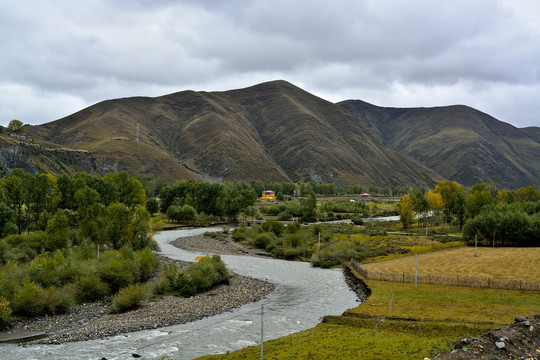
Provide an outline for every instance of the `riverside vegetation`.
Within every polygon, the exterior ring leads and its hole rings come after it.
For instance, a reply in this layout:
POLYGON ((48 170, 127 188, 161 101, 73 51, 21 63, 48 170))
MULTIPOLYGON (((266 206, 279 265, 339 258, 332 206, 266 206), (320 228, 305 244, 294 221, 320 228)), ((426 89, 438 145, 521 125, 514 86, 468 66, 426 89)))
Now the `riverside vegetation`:
MULTIPOLYGON (((425 198, 427 204, 422 211, 417 210, 411 195, 403 196, 396 209, 400 214, 400 223, 372 223, 360 228, 349 225, 318 225, 303 239, 310 239, 305 249, 317 241, 314 233, 323 232, 322 241, 327 247, 312 254, 312 260, 325 250, 340 246, 347 249, 346 255, 370 263, 366 266, 384 271, 415 272, 410 255, 416 253, 425 254, 422 259, 424 271, 443 272, 447 275, 489 276, 495 279, 525 279, 538 280, 539 242, 537 227, 540 216, 540 194, 533 186, 510 193, 482 183, 474 187, 467 194, 453 183, 446 183, 436 189, 447 186, 456 190, 452 198, 450 190, 445 193, 446 199, 439 192, 431 191, 421 197, 416 194, 416 199, 425 198), (474 237, 487 248, 480 248, 476 258, 473 249, 464 246, 474 244, 474 237), (356 244, 368 245, 371 252, 357 252, 356 244), (447 237, 446 234, 459 234, 463 226, 463 239, 447 237), (509 245, 527 245, 535 248, 508 248, 509 245), (438 269, 438 261, 442 256, 445 260, 438 269), (408 233, 394 233, 404 228, 408 233), (423 224, 430 223, 428 232, 423 224), (454 205, 449 204, 453 197, 454 205), (425 216, 416 218, 421 213, 425 216)), ((265 342, 265 358, 270 359, 398 359, 418 359, 448 352, 459 339, 474 337, 511 323, 516 315, 534 315, 540 310, 540 298, 537 291, 510 290, 418 284, 365 280, 372 293, 365 303, 338 316, 329 316, 314 328, 285 337, 265 342)), ((255 346, 224 355, 207 356, 200 359, 238 359, 257 358, 261 348, 255 346)), ((245 238, 254 243, 258 236, 250 237, 249 233, 257 231, 245 229, 245 238)), ((531 349, 524 349, 522 353, 514 354, 519 357, 531 355, 531 349)), ((481 350, 464 348, 469 355, 480 354, 481 350)), ((279 244, 279 238, 275 232, 268 237, 279 244)), ((271 251, 275 248, 270 241, 266 247, 271 251)), ((509 355, 504 353, 492 355, 504 357, 509 355)))
MULTIPOLYGON (((264 185, 259 182, 214 184, 182 180, 170 185, 150 178, 130 178, 126 173, 92 176, 83 173, 55 178, 48 174, 32 175, 16 169, 13 174, 1 180, 2 198, 0 205, 1 256, 0 285, 3 296, 0 300, 0 315, 4 328, 17 318, 65 312, 73 303, 95 300, 114 295, 112 310, 123 311, 135 308, 151 291, 186 296, 229 280, 218 256, 204 258, 190 270, 181 271, 170 266, 165 267, 156 286, 151 289, 142 285, 157 268, 158 263, 151 251, 155 246, 150 233, 165 226, 162 219, 172 226, 226 223, 239 219, 265 219, 264 224, 248 226, 241 224, 229 234, 234 241, 250 244, 277 257, 310 261, 315 266, 328 267, 340 265, 344 259, 377 261, 448 248, 465 246, 464 242, 444 235, 460 232, 462 227, 466 242, 476 236, 482 245, 538 245, 539 204, 540 194, 534 187, 524 188, 511 192, 497 189, 488 184, 479 184, 470 189, 463 189, 454 182, 439 183, 433 190, 389 189, 391 195, 402 194, 397 206, 377 200, 366 203, 351 202, 344 194, 361 188, 345 190, 332 186, 323 187, 312 184, 277 183, 264 185), (279 201, 275 203, 256 201, 257 191, 269 187, 277 189, 279 201), (372 223, 365 220, 372 215, 400 214, 400 223, 372 223), (302 227, 296 219, 306 222, 321 220, 350 219, 353 224, 318 224, 302 227), (521 225, 519 241, 503 239, 504 227, 521 225), (305 199, 295 201, 289 196, 299 189, 308 193, 305 199), (518 216, 484 216, 491 212, 517 213, 518 216), (317 198, 315 190, 321 192, 339 197, 317 198), (161 196, 159 202, 151 197, 146 199, 146 194, 161 196), (408 233, 391 234, 404 228, 408 233), (152 218, 151 214, 160 213, 159 217, 152 218), (480 222, 482 218, 496 220, 480 222), (423 227, 429 223, 429 231, 423 227)), ((342 321, 350 325, 350 319, 342 319, 330 324, 321 324, 312 331, 326 327, 324 333, 346 334, 344 327, 333 327, 342 321)), ((476 304, 465 303, 475 311, 486 307, 492 299, 484 298, 476 304)), ((433 329, 421 322, 418 328, 427 329, 421 336, 433 339, 433 329)), ((437 347, 460 334, 448 331, 448 336, 433 345, 437 347)), ((375 337, 388 338, 388 333, 375 333, 375 337)), ((396 349, 387 345, 389 358, 396 349)), ((516 297, 512 292, 504 294, 505 299, 516 297)), ((348 340, 338 339, 344 350, 348 340)), ((403 323, 399 323, 391 332, 403 328, 403 323)), ((430 319, 430 310, 421 321, 430 319)), ((328 351, 325 358, 334 356, 328 351)), ((450 297, 453 287, 446 292, 450 297)))
POLYGON ((162 229, 163 222, 156 218, 152 219, 146 205, 145 191, 141 182, 128 176, 126 172, 101 176, 78 173, 73 176, 63 175, 57 178, 49 174, 32 175, 17 168, 11 175, 0 180, 1 197, 0 208, 0 279, 0 329, 8 328, 18 320, 44 315, 64 314, 74 305, 112 298, 110 312, 124 312, 136 308, 151 294, 173 294, 188 297, 229 281, 229 274, 219 256, 204 259, 181 270, 171 263, 164 268, 156 285, 145 284, 159 268, 159 260, 151 251, 158 248, 152 237, 152 231, 162 229))

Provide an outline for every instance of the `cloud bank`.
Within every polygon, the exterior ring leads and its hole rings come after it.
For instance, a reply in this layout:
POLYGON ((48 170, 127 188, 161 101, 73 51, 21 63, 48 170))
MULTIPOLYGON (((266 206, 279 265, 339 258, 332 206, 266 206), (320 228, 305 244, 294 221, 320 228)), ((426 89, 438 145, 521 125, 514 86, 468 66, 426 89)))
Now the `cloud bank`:
POLYGON ((469 105, 517 127, 540 126, 540 2, 533 0, 446 0, 396 0, 324 1, 314 0, 144 1, 114 0, 48 1, 28 0, 17 2, 0 0, 0 44, 3 54, 0 63, 0 123, 5 125, 13 118, 32 124, 54 121, 99 101, 114 98, 136 96, 157 96, 186 89, 212 91, 230 90, 276 79, 284 79, 332 102, 358 98, 380 106, 410 107, 461 104, 469 105))

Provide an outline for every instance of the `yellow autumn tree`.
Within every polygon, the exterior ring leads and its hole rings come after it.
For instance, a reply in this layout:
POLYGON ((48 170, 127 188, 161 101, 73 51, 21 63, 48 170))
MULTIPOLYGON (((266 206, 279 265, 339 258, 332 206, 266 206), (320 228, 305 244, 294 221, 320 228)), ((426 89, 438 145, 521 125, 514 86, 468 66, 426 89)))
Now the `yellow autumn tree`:
POLYGON ((404 194, 397 205, 397 207, 400 213, 400 221, 402 224, 404 229, 406 229, 413 223, 414 219, 413 208, 413 204, 408 194, 404 194))
POLYGON ((441 215, 443 207, 443 202, 441 194, 435 192, 430 190, 427 195, 428 201, 430 205, 430 208, 432 212, 434 217, 437 218, 441 215))
POLYGON ((444 181, 437 184, 434 190, 435 193, 439 193, 441 196, 443 205, 443 209, 446 216, 450 216, 451 214, 455 213, 457 209, 458 197, 459 194, 463 194, 463 188, 455 181, 444 181))

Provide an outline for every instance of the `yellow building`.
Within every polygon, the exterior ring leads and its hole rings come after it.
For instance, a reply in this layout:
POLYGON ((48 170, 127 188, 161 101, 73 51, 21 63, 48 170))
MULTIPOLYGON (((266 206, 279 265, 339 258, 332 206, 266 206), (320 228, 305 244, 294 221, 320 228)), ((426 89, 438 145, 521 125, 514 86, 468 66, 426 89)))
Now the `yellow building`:
POLYGON ((275 192, 271 190, 266 190, 262 192, 262 199, 274 200, 275 198, 275 192))

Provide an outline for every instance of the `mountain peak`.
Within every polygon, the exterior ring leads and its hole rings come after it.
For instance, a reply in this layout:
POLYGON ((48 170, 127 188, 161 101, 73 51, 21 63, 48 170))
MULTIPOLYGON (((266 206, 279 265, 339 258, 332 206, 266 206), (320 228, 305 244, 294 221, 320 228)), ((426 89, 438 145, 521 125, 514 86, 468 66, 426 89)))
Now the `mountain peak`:
POLYGON ((93 172, 127 171, 133 175, 148 174, 170 180, 182 178, 200 178, 214 180, 300 181, 331 182, 344 185, 385 186, 399 185, 428 187, 441 180, 452 179, 468 186, 480 181, 492 182, 501 187, 513 188, 540 183, 540 143, 534 139, 537 133, 514 128, 474 109, 462 105, 427 108, 385 108, 357 100, 349 100, 334 104, 318 97, 284 80, 273 80, 246 88, 219 92, 184 91, 155 98, 134 97, 101 102, 57 121, 28 128, 28 135, 67 148, 89 151, 95 158, 93 172))

